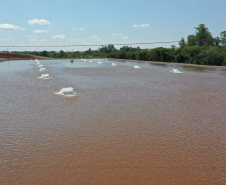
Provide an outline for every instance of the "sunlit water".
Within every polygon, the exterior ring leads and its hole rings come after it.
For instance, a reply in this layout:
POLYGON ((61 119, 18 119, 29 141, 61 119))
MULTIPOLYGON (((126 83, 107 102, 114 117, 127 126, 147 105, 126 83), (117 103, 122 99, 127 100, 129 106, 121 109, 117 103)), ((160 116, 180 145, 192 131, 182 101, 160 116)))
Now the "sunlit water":
POLYGON ((51 78, 47 80, 36 78, 42 75, 34 61, 14 61, 0 63, 0 82, 1 86, 0 97, 0 185, 20 185, 59 185, 63 184, 70 185, 145 185, 186 184, 221 185, 225 183, 226 166, 225 139, 226 128, 225 124, 226 116, 226 73, 224 69, 199 68, 168 65, 154 65, 146 63, 123 62, 107 60, 92 60, 92 63, 76 60, 72 63, 68 60, 39 61, 46 67, 51 78), (64 87, 74 87, 77 94, 77 97, 66 97, 54 94, 64 87), (181 74, 173 74, 169 72, 175 68, 182 72, 181 74), (141 69, 133 69, 134 65, 138 65, 141 69), (114 62, 117 66, 111 66, 114 62), (101 66, 98 61, 102 62, 101 66))

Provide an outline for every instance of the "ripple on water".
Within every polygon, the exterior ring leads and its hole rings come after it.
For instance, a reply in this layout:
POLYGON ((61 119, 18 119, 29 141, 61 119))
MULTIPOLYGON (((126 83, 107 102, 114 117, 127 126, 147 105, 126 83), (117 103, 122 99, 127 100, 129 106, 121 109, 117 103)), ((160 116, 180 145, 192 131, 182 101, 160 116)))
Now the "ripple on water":
POLYGON ((141 70, 133 70, 134 63, 100 60, 103 65, 99 65, 96 59, 91 63, 74 60, 73 64, 68 61, 41 61, 52 76, 51 80, 43 81, 37 79, 40 73, 31 61, 10 62, 9 66, 1 63, 0 71, 6 71, 1 74, 0 82, 2 89, 0 95, 0 133, 1 137, 0 142, 1 184, 123 184, 223 184, 225 179, 225 124, 223 124, 225 119, 225 76, 213 71, 203 72, 193 70, 181 69, 185 73, 178 75, 173 75, 169 72, 172 66, 155 66, 147 64, 140 64, 141 70), (53 95, 58 89, 73 86, 79 95, 76 99, 69 99, 53 95), (117 68, 112 67, 110 63, 117 63, 117 68))

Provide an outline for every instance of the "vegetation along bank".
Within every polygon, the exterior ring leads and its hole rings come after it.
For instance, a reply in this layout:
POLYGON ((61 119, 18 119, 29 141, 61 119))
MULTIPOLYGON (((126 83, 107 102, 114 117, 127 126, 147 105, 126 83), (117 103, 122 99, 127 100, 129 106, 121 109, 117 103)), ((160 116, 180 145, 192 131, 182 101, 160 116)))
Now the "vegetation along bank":
POLYGON ((171 46, 171 48, 165 48, 161 47, 153 49, 140 49, 139 47, 135 47, 124 46, 117 50, 112 43, 97 50, 93 50, 89 49, 83 52, 66 52, 62 50, 60 52, 50 51, 31 51, 17 52, 15 53, 30 54, 40 56, 56 58, 107 58, 126 59, 147 61, 170 62, 175 63, 179 63, 194 64, 205 65, 226 66, 226 31, 222 31, 218 37, 214 38, 211 33, 208 29, 204 24, 200 24, 196 29, 194 34, 188 35, 186 40, 182 37, 179 43, 179 49, 174 45, 171 46))

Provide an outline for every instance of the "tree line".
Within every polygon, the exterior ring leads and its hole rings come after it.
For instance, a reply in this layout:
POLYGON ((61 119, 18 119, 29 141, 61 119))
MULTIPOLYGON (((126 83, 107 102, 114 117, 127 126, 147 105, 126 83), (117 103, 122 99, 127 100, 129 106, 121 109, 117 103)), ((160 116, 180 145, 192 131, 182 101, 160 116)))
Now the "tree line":
POLYGON ((171 46, 171 48, 165 48, 161 47, 153 49, 141 49, 138 47, 134 47, 124 46, 117 50, 112 44, 102 47, 97 50, 93 50, 89 49, 83 52, 64 52, 62 49, 60 52, 50 51, 46 51, 46 50, 38 52, 26 51, 19 53, 38 55, 36 56, 41 56, 57 58, 109 58, 126 59, 148 61, 170 62, 177 63, 199 64, 202 65, 209 65, 226 66, 226 31, 221 32, 220 35, 214 38, 208 28, 204 24, 200 24, 195 29, 195 33, 187 36, 187 39, 182 38, 179 42, 179 49, 174 45, 171 46))
POLYGON ((174 45, 171 46, 171 48, 165 48, 161 47, 153 49, 139 49, 125 46, 113 52, 109 53, 108 57, 115 58, 136 60, 153 61, 165 62, 184 63, 192 64, 209 65, 226 66, 226 31, 221 32, 219 37, 214 38, 211 33, 208 29, 204 24, 200 24, 196 29, 195 33, 187 36, 187 41, 182 37, 179 43, 179 49, 174 45))

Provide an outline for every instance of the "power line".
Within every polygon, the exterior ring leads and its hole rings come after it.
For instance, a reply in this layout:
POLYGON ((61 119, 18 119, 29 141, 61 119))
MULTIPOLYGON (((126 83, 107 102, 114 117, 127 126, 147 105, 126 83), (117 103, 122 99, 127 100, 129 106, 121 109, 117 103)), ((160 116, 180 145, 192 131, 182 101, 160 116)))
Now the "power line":
POLYGON ((47 45, 49 46, 41 45, 32 46, 30 45, 25 46, 19 45, 14 45, 0 46, 1 47, 77 47, 81 46, 79 47, 84 46, 100 46, 115 45, 125 45, 123 46, 130 45, 142 45, 155 44, 159 44, 172 43, 181 42, 179 41, 167 41, 163 42, 156 42, 140 43, 123 43, 107 44, 83 44, 67 45, 47 45))

